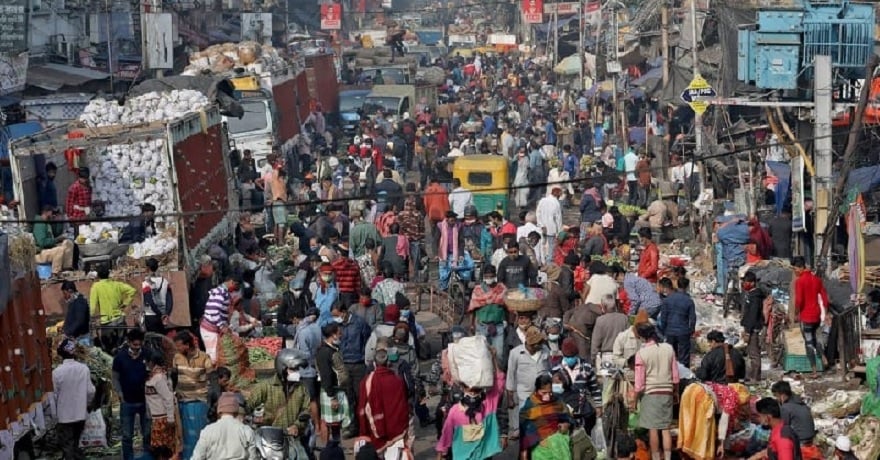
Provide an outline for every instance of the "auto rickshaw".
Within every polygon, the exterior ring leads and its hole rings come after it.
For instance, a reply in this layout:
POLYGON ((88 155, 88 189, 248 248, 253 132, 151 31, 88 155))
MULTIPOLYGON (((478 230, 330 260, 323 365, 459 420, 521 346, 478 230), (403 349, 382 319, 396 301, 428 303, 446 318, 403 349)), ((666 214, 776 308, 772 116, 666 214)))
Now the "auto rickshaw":
POLYGON ((477 210, 479 216, 483 216, 501 207, 503 216, 507 213, 510 182, 509 177, 509 163, 505 156, 482 155, 468 155, 455 158, 452 169, 453 177, 459 179, 463 187, 473 193, 473 203, 477 210))

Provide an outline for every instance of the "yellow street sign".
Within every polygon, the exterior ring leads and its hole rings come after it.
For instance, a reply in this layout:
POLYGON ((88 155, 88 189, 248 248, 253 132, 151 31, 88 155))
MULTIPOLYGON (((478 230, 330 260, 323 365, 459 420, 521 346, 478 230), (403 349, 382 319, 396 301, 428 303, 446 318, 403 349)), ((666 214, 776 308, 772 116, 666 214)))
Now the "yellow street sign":
POLYGON ((712 88, 706 80, 701 76, 697 74, 691 81, 687 89, 693 89, 697 90, 708 89, 712 88))
POLYGON ((689 103, 689 104, 692 109, 696 114, 701 115, 705 113, 709 105, 709 103, 705 101, 700 100, 696 100, 689 103))

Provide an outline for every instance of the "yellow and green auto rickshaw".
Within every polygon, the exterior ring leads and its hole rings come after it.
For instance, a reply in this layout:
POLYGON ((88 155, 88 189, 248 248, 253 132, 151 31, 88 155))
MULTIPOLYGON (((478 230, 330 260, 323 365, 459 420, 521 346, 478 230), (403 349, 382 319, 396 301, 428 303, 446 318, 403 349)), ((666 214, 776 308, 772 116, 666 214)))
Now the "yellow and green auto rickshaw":
POLYGON ((502 214, 506 215, 507 209, 510 183, 509 178, 509 163, 506 157, 495 155, 468 155, 455 158, 452 171, 453 177, 459 179, 463 187, 471 191, 473 195, 473 201, 479 215, 482 216, 500 207, 503 209, 502 214))

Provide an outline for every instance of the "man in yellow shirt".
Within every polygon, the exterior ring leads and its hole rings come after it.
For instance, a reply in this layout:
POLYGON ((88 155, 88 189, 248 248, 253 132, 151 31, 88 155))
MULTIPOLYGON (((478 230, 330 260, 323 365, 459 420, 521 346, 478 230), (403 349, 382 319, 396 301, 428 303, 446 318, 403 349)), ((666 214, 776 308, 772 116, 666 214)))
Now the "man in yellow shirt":
MULTIPOLYGON (((91 314, 94 322, 104 326, 124 326, 125 308, 131 305, 137 292, 135 288, 128 284, 118 281, 109 279, 111 271, 106 266, 97 270, 99 280, 92 285, 89 297, 91 314)), ((111 349, 117 344, 117 338, 123 328, 119 331, 111 330, 102 335, 99 330, 100 344, 111 349)))

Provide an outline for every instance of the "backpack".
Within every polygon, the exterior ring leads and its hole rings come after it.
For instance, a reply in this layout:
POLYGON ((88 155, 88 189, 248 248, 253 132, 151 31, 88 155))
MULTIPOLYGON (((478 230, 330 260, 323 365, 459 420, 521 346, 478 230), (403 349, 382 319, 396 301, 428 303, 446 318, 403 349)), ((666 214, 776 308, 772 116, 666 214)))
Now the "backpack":
POLYGON ((169 288, 167 280, 164 278, 159 278, 160 282, 157 284, 154 277, 148 277, 147 280, 150 285, 153 303, 155 312, 160 315, 165 315, 166 305, 166 297, 168 288, 169 288))

